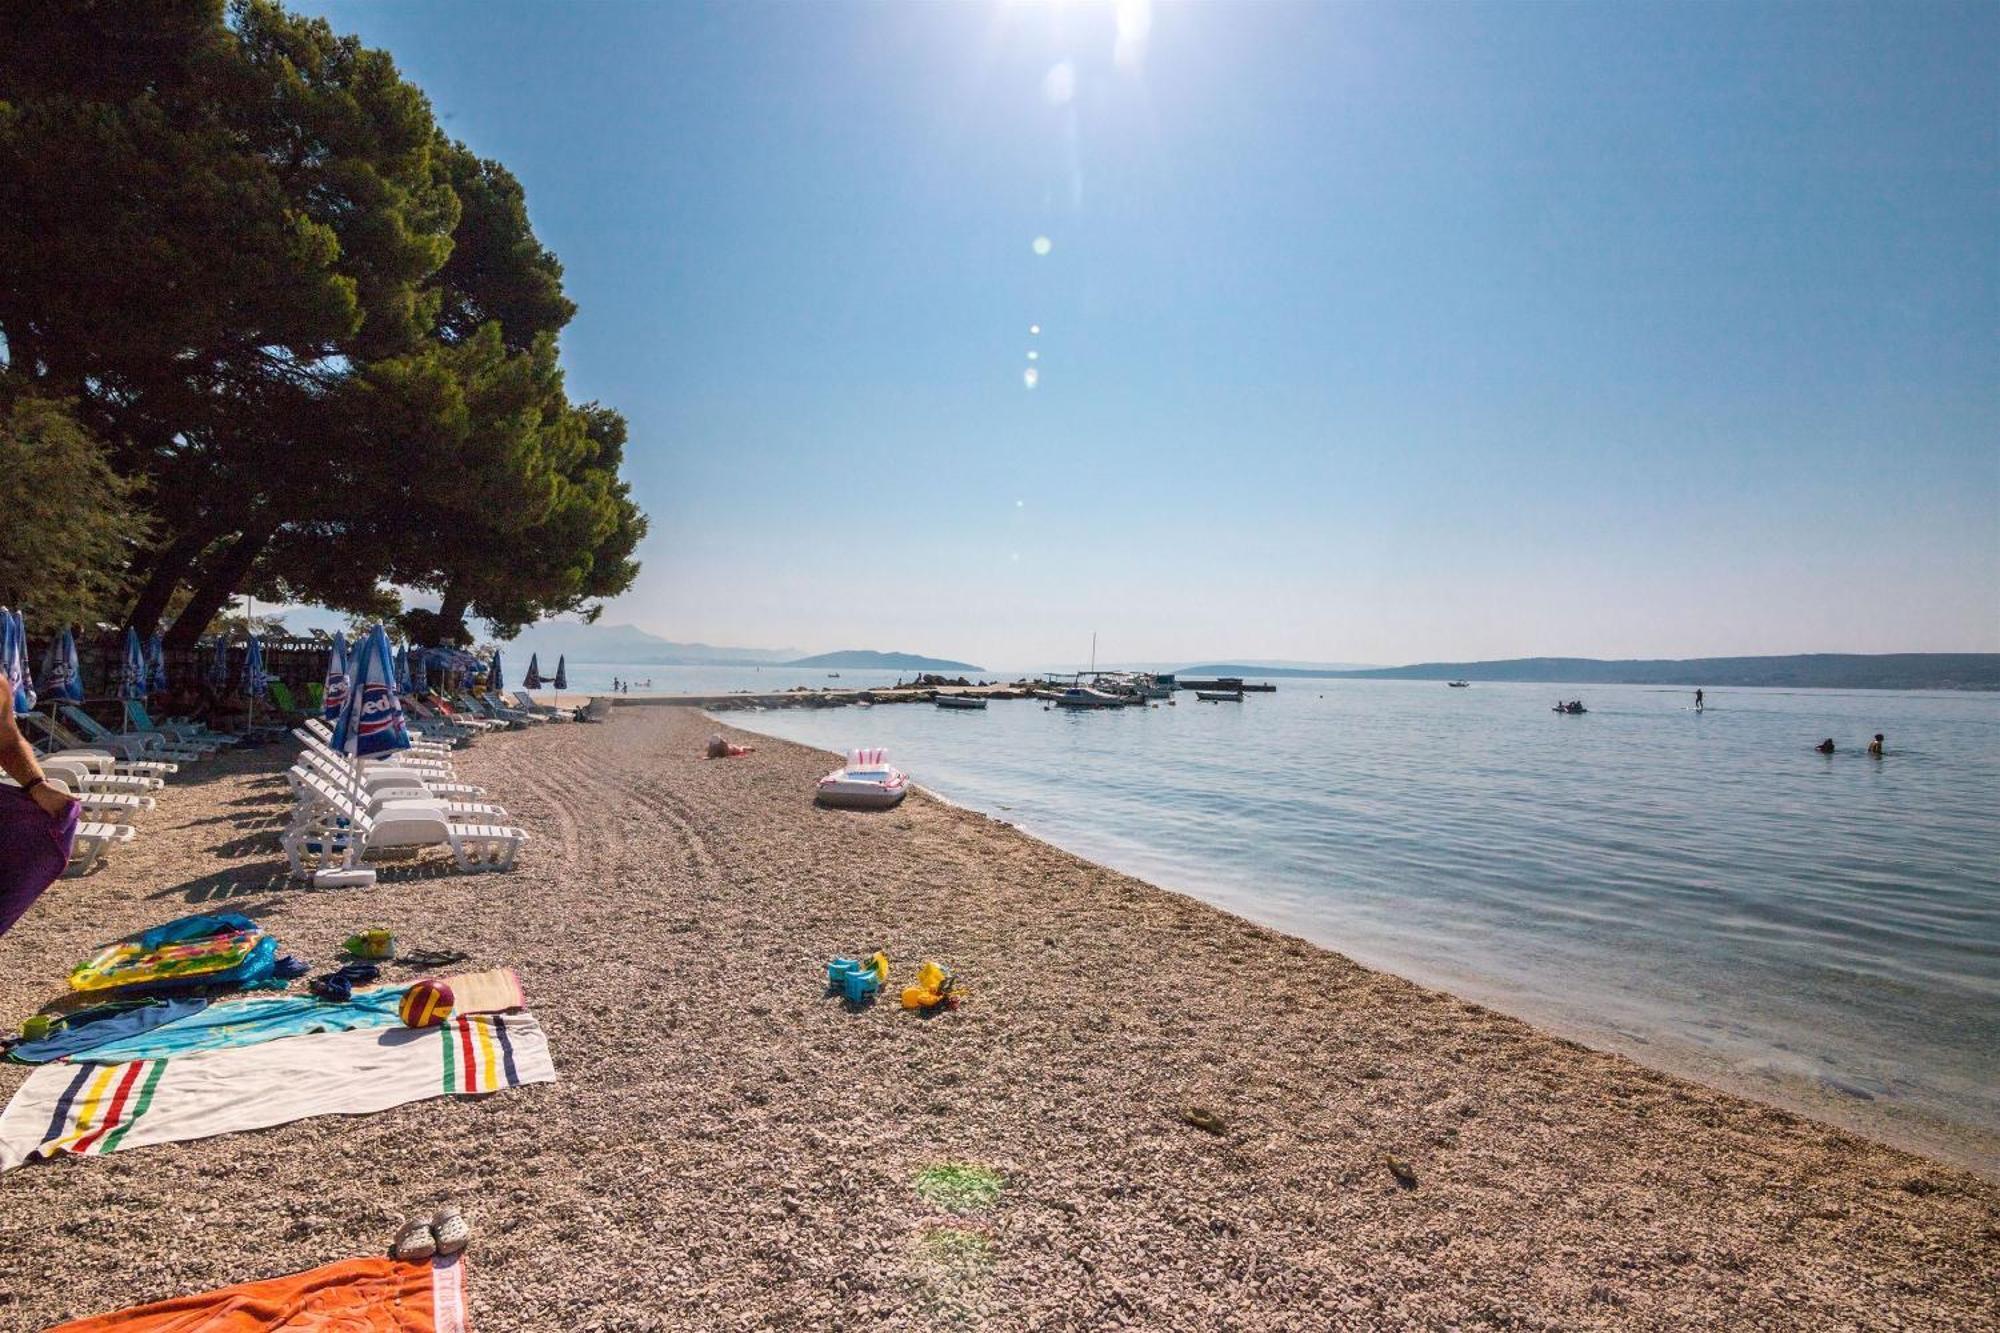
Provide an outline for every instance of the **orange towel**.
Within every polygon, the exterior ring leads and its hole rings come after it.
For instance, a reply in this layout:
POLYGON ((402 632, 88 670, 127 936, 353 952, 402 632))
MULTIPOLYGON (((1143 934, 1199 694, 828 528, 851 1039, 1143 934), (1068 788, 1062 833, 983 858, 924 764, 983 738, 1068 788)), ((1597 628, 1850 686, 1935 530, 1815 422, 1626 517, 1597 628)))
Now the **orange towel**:
POLYGON ((465 1312, 463 1257, 414 1263, 382 1258, 352 1259, 296 1274, 168 1300, 59 1325, 46 1333, 270 1333, 280 1329, 303 1333, 468 1333, 470 1325, 465 1312))

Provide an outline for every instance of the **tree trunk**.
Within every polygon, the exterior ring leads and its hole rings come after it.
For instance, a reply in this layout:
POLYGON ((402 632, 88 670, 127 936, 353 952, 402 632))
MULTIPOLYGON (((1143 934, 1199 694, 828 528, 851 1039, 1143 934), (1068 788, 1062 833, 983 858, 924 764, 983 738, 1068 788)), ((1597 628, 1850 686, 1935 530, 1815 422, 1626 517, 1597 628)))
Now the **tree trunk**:
POLYGON ((455 585, 448 585, 443 595, 439 614, 440 638, 460 646, 466 644, 471 639, 464 622, 468 604, 467 596, 455 585))
POLYGON ((142 638, 154 632, 165 609, 187 572, 210 538, 208 532, 185 532, 154 553, 150 572, 131 611, 127 622, 137 628, 142 638))
POLYGON ((192 649, 210 621, 233 597, 274 535, 273 526, 261 523, 243 532, 209 567, 195 588, 188 603, 165 636, 166 647, 178 649, 192 649))

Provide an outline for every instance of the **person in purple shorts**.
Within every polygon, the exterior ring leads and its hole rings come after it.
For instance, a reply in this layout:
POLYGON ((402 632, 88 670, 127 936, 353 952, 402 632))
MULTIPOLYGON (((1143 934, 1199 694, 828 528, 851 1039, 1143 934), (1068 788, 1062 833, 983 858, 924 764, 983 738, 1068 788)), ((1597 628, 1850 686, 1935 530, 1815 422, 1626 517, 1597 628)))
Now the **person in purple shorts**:
POLYGON ((0 769, 20 784, 19 788, 0 784, 0 934, 5 934, 67 865, 78 818, 79 804, 70 794, 49 782, 16 724, 12 709, 13 683, 0 674, 0 769))

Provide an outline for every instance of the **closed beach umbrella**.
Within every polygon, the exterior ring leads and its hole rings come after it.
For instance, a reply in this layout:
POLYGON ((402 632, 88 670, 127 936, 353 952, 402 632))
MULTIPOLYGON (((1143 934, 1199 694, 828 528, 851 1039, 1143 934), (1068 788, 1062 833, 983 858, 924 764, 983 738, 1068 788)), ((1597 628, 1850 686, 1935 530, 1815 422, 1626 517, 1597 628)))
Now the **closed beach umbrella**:
POLYGON ((522 681, 522 688, 532 690, 542 687, 542 681, 538 666, 538 655, 531 653, 531 658, 522 681))
POLYGON ((504 687, 504 683, 500 650, 496 648, 490 665, 486 687, 491 692, 497 692, 504 687))
POLYGON ((350 667, 348 647, 343 634, 337 632, 333 635, 324 685, 322 715, 324 722, 334 723, 340 715, 350 692, 350 667))
POLYGON ((555 690, 560 691, 567 688, 566 671, 566 656, 559 656, 558 666, 551 682, 555 690))
POLYGON ((227 635, 217 635, 215 650, 208 673, 208 683, 219 691, 227 688, 228 681, 227 635))
POLYGON ((147 646, 146 692, 164 694, 169 688, 162 637, 157 631, 151 638, 147 646))
POLYGON ((379 625, 360 641, 352 660, 352 682, 343 708, 335 724, 331 746, 352 756, 365 757, 409 748, 410 743, 402 707, 395 688, 394 667, 386 634, 379 625))
POLYGON ((0 606, 0 672, 6 675, 12 687, 12 707, 17 716, 33 711, 36 698, 28 665, 28 655, 24 623, 20 614, 0 606))
POLYGON ((65 626, 51 644, 45 660, 42 696, 50 700, 59 699, 80 703, 85 698, 74 637, 69 627, 65 626))
POLYGON ((411 692, 421 694, 427 692, 426 651, 421 649, 411 655, 408 664, 411 692))
POLYGON ((135 627, 128 626, 120 668, 117 696, 122 700, 143 700, 146 694, 147 670, 143 648, 135 627))
POLYGON ((242 693, 254 700, 266 696, 269 682, 260 641, 255 634, 247 636, 246 657, 241 684, 242 693))

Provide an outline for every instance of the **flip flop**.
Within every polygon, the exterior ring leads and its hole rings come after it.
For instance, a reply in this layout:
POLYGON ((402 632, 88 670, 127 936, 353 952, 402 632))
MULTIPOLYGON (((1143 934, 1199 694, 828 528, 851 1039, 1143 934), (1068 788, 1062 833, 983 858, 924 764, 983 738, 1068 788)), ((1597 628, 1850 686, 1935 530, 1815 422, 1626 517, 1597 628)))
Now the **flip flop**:
POLYGON ((456 1255, 465 1249, 471 1237, 470 1226, 455 1206, 446 1206, 438 1211, 432 1221, 431 1228, 436 1240, 435 1250, 438 1255, 445 1256, 456 1255))
POLYGON ((430 1224, 422 1220, 406 1221, 398 1232, 391 1251, 393 1258, 406 1261, 421 1261, 431 1258, 438 1249, 430 1224))

